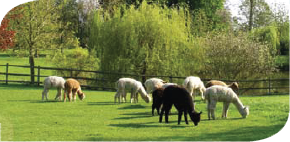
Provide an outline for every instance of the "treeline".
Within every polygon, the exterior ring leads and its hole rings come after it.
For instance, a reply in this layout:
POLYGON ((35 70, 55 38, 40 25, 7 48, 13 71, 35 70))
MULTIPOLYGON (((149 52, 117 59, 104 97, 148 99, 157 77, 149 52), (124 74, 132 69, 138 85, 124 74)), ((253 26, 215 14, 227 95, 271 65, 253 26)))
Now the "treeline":
MULTIPOLYGON (((14 44, 9 46, 16 53, 20 55, 28 52, 32 76, 34 72, 34 58, 38 56, 43 49, 56 49, 54 54, 46 57, 53 61, 57 67, 77 68, 87 70, 98 70, 110 72, 119 72, 143 75, 164 75, 181 76, 196 75, 206 78, 239 79, 257 78, 268 75, 277 70, 277 56, 284 55, 289 56, 289 17, 282 5, 276 5, 276 10, 271 9, 264 0, 244 0, 239 11, 247 20, 232 16, 225 0, 154 0, 150 1, 140 0, 39 0, 18 6, 18 8, 10 11, 5 18, 10 20, 6 31, 16 31, 13 40, 14 44), (9 18, 17 14, 18 18, 9 18), (65 53, 63 49, 72 49, 65 53)), ((84 75, 76 72, 75 76, 84 75)), ((105 78, 116 78, 109 75, 105 78)))

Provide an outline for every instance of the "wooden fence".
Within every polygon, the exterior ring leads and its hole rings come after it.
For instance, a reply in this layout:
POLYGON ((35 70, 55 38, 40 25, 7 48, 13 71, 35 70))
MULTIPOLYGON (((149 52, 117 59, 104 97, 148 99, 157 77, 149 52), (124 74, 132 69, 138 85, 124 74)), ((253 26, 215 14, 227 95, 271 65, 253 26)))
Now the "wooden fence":
MULTIPOLYGON (((83 88, 94 90, 100 90, 115 91, 115 83, 119 78, 124 77, 130 77, 139 80, 145 75, 140 75, 121 73, 104 72, 100 71, 95 71, 72 69, 45 67, 35 66, 36 73, 35 78, 35 82, 32 84, 38 86, 43 86, 43 81, 45 77, 52 75, 63 76, 63 78, 75 78, 81 82, 83 88), (85 74, 86 77, 80 77, 80 74, 85 74), (49 70, 50 72, 46 72, 49 70), (54 73, 51 72, 52 70, 54 73)), ((239 94, 245 94, 246 92, 250 94, 270 94, 277 93, 282 94, 289 93, 289 78, 265 78, 267 79, 249 80, 231 80, 215 79, 220 80, 229 83, 235 81, 239 83, 239 94)), ((0 65, 0 82, 4 82, 4 84, 15 83, 20 83, 31 84, 30 77, 31 75, 28 73, 22 73, 21 68, 25 68, 29 69, 31 66, 13 65, 9 65, 8 63, 5 65, 0 65), (13 68, 20 68, 15 70, 13 72, 8 69, 13 68)), ((167 81, 176 83, 181 84, 186 77, 178 76, 150 76, 146 75, 145 78, 157 77, 167 81)), ((201 79, 205 82, 212 79, 201 79)))

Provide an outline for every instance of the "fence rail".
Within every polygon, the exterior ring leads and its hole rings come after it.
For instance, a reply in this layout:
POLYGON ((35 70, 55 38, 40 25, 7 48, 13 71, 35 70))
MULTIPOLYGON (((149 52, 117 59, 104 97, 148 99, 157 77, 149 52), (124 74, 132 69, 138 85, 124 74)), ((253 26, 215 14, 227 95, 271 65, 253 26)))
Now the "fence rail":
MULTIPOLYGON (((33 84, 39 86, 43 86, 40 84, 43 84, 42 80, 46 77, 50 76, 52 74, 42 74, 42 71, 48 70, 55 71, 63 71, 67 73, 67 75, 58 75, 64 78, 74 78, 80 80, 84 82, 82 86, 84 88, 96 90, 106 90, 115 91, 114 83, 118 78, 123 77, 131 77, 137 79, 144 77, 148 78, 155 77, 161 78, 165 80, 168 79, 169 82, 173 82, 181 84, 186 77, 182 76, 165 76, 161 75, 157 76, 153 75, 140 75, 124 73, 119 73, 99 71, 84 70, 80 70, 71 68, 64 68, 46 67, 36 66, 34 67, 37 71, 35 76, 36 80, 34 83, 31 83, 30 78, 30 74, 21 73, 9 72, 10 67, 23 68, 30 68, 30 66, 20 65, 9 65, 8 63, 5 65, 0 65, 0 68, 5 68, 5 72, 1 72, 3 70, 0 70, 0 76, 4 77, 6 79, 0 79, 0 82, 5 82, 5 84, 14 83, 18 83, 33 84), (74 76, 73 72, 88 73, 93 77, 87 77, 74 76), (9 78, 14 76, 19 77, 27 77, 26 79, 18 80, 12 80, 9 78), (110 76, 114 76, 113 78, 110 76)), ((240 87, 239 94, 242 94, 248 91, 259 90, 262 92, 269 94, 276 93, 289 93, 289 78, 265 78, 267 79, 245 80, 235 80, 215 79, 220 80, 226 82, 234 82, 234 81, 238 82, 240 87)), ((207 81, 212 80, 211 78, 203 78, 202 81, 207 81)))

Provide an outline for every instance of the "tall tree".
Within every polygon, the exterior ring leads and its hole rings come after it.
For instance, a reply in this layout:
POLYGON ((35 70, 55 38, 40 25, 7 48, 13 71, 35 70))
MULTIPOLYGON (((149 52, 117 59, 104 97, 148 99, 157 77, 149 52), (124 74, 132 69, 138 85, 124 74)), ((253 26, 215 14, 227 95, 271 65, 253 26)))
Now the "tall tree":
POLYGON ((242 24, 242 26, 244 29, 251 30, 251 29, 263 26, 269 26, 273 21, 272 16, 273 18, 273 14, 269 6, 265 1, 266 0, 244 0, 240 6, 239 7, 240 9, 239 14, 242 16, 238 17, 240 21, 242 24))
MULTIPOLYGON (((192 37, 190 34, 190 27, 186 26, 191 20, 186 10, 182 9, 161 8, 153 4, 149 6, 147 3, 143 2, 137 10, 134 6, 128 8, 120 8, 112 17, 107 12, 97 11, 95 12, 94 21, 91 26, 90 46, 96 50, 97 55, 101 62, 100 68, 104 71, 123 72, 132 73, 142 75, 187 75, 195 73, 199 68, 199 63, 201 56, 197 55, 203 51, 197 49, 198 43, 193 41, 192 37)), ((144 82, 145 77, 141 78, 144 82)))
POLYGON ((56 30, 58 26, 57 21, 58 17, 57 8, 55 0, 40 0, 36 1, 30 2, 21 6, 23 8, 17 12, 23 14, 22 20, 17 20, 18 23, 15 29, 17 33, 16 36, 17 42, 19 45, 19 47, 29 51, 29 59, 31 78, 31 83, 33 84, 35 79, 34 78, 35 73, 34 70, 34 54, 36 50, 43 48, 47 48, 51 47, 54 38, 58 37, 56 30))

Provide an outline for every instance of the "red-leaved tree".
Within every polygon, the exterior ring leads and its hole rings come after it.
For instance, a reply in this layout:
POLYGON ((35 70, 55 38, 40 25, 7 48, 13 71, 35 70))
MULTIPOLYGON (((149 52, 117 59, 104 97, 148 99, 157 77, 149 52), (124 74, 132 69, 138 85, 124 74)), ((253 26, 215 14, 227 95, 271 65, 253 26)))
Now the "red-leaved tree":
POLYGON ((5 50, 9 48, 13 47, 14 43, 14 41, 13 40, 16 33, 16 32, 10 29, 9 28, 9 24, 10 20, 12 20, 19 19, 21 16, 21 14, 17 14, 13 12, 21 9, 20 7, 16 7, 14 8, 8 12, 4 18, 1 23, 0 30, 0 48, 1 50, 5 50))

